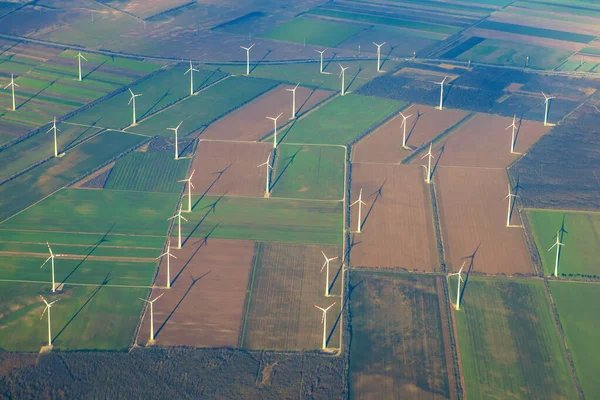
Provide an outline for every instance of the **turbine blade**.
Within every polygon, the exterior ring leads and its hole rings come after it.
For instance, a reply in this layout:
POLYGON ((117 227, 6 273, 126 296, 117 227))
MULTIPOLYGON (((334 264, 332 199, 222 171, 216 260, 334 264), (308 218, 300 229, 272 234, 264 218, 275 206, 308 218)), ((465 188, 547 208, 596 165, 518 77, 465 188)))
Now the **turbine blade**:
POLYGON ((42 269, 46 264, 50 259, 51 261, 52 256, 48 257, 46 261, 41 265, 40 269, 42 269))
POLYGON ((184 217, 180 215, 179 217, 185 221, 188 222, 188 220, 184 217))
POLYGON ((323 271, 327 263, 327 262, 326 260, 323 264, 321 270, 320 268, 320 272, 324 272, 323 271))

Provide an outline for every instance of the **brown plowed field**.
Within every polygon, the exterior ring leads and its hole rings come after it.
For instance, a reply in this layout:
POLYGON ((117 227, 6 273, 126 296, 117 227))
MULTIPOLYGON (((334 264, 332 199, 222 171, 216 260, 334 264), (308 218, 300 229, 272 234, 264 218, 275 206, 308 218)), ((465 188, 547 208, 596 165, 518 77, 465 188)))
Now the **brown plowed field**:
MULTIPOLYGON (((201 138, 206 139, 234 140, 245 141, 256 141, 273 131, 273 121, 266 117, 277 117, 278 113, 283 113, 278 122, 279 129, 291 119, 292 103, 292 93, 285 90, 287 88, 293 88, 293 85, 280 85, 244 106, 212 124, 202 133, 201 138)), ((307 88, 299 86, 296 91, 296 116, 301 115, 331 95, 330 91, 307 88)))
MULTIPOLYGON (((154 324, 156 344, 163 346, 237 347, 248 281, 255 247, 254 241, 210 239, 204 244, 201 238, 194 242, 187 243, 182 250, 172 249, 172 253, 177 259, 171 258, 171 289, 154 289, 151 298, 165 294, 154 303, 154 324)), ((144 344, 149 340, 149 308, 144 316, 137 343, 144 344)), ((161 264, 156 285, 165 287, 166 283, 166 259, 161 264)))
MULTIPOLYGON (((362 211, 363 225, 361 234, 353 234, 354 245, 351 251, 351 265, 357 267, 402 268, 409 270, 432 271, 439 270, 439 266, 429 190, 424 181, 424 174, 421 167, 406 165, 354 164, 352 168, 352 194, 351 203, 357 199, 361 188, 363 189, 363 199, 367 204, 362 211), (382 187, 380 196, 376 193, 382 187)), ((351 231, 355 232, 357 228, 358 204, 351 208, 351 231)))
MULTIPOLYGON (((440 166, 504 168, 514 161, 519 155, 510 153, 510 144, 512 137, 512 129, 505 130, 512 122, 512 118, 501 117, 496 115, 484 114, 477 114, 460 126, 446 138, 438 143, 434 148, 435 155, 440 154, 443 146, 443 151, 438 162, 440 166)), ((517 133, 515 148, 516 153, 525 153, 537 140, 550 131, 550 127, 545 127, 540 122, 523 120, 517 133)), ((425 160, 417 157, 413 163, 424 165, 425 160)), ((519 120, 516 125, 519 127, 519 120)))
MULTIPOLYGON (((353 162, 360 162, 399 163, 402 159, 411 154, 411 150, 402 149, 402 141, 403 129, 402 124, 403 118, 399 115, 377 129, 372 133, 357 143, 353 149, 353 162)), ((407 146, 416 149, 427 143, 465 117, 468 113, 460 110, 446 109, 440 111, 431 106, 415 105, 403 112, 406 116, 413 114, 407 121, 407 146)))
POLYGON ((215 142, 211 141, 201 141, 197 149, 192 168, 195 172, 192 181, 195 188, 193 194, 220 195, 225 194, 235 196, 263 196, 266 182, 266 167, 257 168, 257 166, 265 162, 272 149, 272 144, 268 143, 215 142))
MULTIPOLYGON (((522 228, 505 226, 508 209, 508 200, 502 200, 506 197, 508 183, 504 169, 440 167, 435 178, 441 227, 444 244, 446 263, 449 270, 458 271, 465 258, 474 254, 473 271, 481 273, 493 274, 504 273, 510 275, 518 273, 529 274, 533 273, 530 258, 524 239, 522 228)), ((510 224, 517 225, 521 224, 515 210, 510 224)), ((466 258, 467 264, 471 263, 470 258, 466 258)))

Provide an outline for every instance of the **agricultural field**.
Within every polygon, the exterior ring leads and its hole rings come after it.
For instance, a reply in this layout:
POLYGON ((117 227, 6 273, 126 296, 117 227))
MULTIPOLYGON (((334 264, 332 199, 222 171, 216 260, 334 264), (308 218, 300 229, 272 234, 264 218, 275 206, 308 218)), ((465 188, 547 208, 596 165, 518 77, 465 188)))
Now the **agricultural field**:
POLYGON ((350 399, 381 399, 392 395, 397 398, 432 399, 456 398, 454 371, 452 367, 447 322, 443 308, 442 287, 440 277, 383 273, 352 272, 351 284, 354 288, 350 305, 350 314, 352 321, 352 340, 350 348, 350 399))
POLYGON ((542 263, 545 276, 554 274, 556 258, 556 248, 548 250, 556 241, 556 235, 560 233, 560 241, 565 245, 561 249, 559 263, 559 276, 600 276, 600 270, 596 261, 600 258, 600 213, 592 212, 575 212, 551 210, 527 209, 527 215, 531 229, 542 263))
POLYGON ((320 269, 324 261, 321 250, 329 257, 338 257, 341 252, 338 246, 303 245, 291 244, 261 243, 257 247, 256 263, 252 279, 251 288, 242 341, 242 347, 249 349, 296 350, 306 350, 321 349, 322 337, 321 311, 315 308, 314 303, 324 308, 336 302, 335 306, 327 313, 327 346, 334 349, 339 347, 339 329, 338 320, 340 313, 340 289, 341 285, 340 262, 336 260, 330 263, 330 296, 325 296, 326 280, 326 269, 321 274, 320 269))
POLYGON ((439 264, 437 246, 434 230, 430 191, 423 178, 422 168, 416 166, 355 163, 352 168, 352 183, 350 203, 356 201, 362 188, 363 201, 367 204, 362 207, 361 233, 355 233, 358 225, 358 204, 351 207, 350 228, 353 233, 350 257, 352 266, 357 267, 388 268, 400 268, 411 271, 439 271, 439 264))
POLYGON ((360 26, 311 18, 297 17, 288 22, 278 26, 273 30, 267 33, 264 37, 270 39, 300 43, 307 45, 322 46, 328 48, 334 47, 360 32, 364 28, 360 26))
POLYGON ((283 144, 277 148, 277 155, 272 174, 272 197, 297 198, 320 200, 341 200, 344 196, 344 189, 346 149, 342 146, 289 145, 283 144))
POLYGON ((153 0, 145 1, 142 3, 136 1, 130 2, 125 2, 117 0, 111 0, 103 2, 103 3, 115 8, 143 19, 151 19, 158 14, 165 13, 173 9, 180 7, 189 3, 189 0, 171 0, 167 1, 163 0, 153 0))
POLYGON ((567 347, 569 351, 584 394, 588 398, 594 398, 600 394, 600 384, 595 373, 599 367, 599 361, 593 349, 597 340, 598 322, 597 316, 600 293, 598 286, 594 284, 562 282, 549 281, 549 286, 560 320, 563 329, 567 347))
MULTIPOLYGON (((150 296, 152 299, 160 294, 164 295, 154 304, 155 343, 160 346, 227 347, 237 347, 249 278, 252 269, 255 244, 251 241, 211 239, 195 239, 184 246, 181 250, 172 248, 171 253, 178 258, 171 259, 170 264, 171 289, 165 289, 167 280, 166 259, 161 261, 155 288, 150 296)), ((137 339, 138 344, 144 345, 149 340, 149 313, 147 309, 137 339)))
POLYGON ((466 388, 466 395, 470 398, 486 398, 490 397, 540 399, 554 398, 569 399, 578 397, 566 357, 564 347, 558 332, 544 287, 544 283, 538 280, 521 281, 502 279, 487 279, 468 277, 462 297, 461 310, 454 313, 458 335, 461 361, 466 388))
POLYGON ((234 197, 194 196, 193 212, 184 215, 190 222, 184 222, 182 227, 183 235, 186 239, 202 237, 302 243, 340 244, 342 237, 342 203, 338 201, 292 200, 271 198, 234 197))
POLYGON ((282 132, 282 140, 286 143, 319 144, 337 144, 344 145, 352 141, 396 111, 402 108, 406 103, 371 97, 366 97, 349 94, 329 102, 304 118, 300 119, 282 132))
POLYGON ((530 36, 563 41, 585 44, 592 42, 596 37, 595 35, 583 34, 551 29, 541 28, 530 26, 500 22, 489 20, 485 20, 476 25, 481 29, 494 30, 504 32, 530 36))

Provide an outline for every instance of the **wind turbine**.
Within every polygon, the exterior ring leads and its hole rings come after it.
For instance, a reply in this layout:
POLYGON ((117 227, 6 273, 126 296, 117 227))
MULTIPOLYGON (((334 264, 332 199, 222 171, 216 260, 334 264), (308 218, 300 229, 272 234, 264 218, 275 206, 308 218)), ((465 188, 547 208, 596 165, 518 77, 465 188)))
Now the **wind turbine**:
POLYGON ((181 206, 180 207, 178 213, 170 218, 166 220, 171 220, 177 218, 178 220, 178 249, 182 249, 182 242, 181 225, 181 221, 182 219, 187 222, 188 220, 180 214, 182 213, 181 206))
POLYGON ((191 212, 192 210, 192 206, 191 189, 194 188, 194 187, 191 181, 192 178, 194 173, 195 173, 195 170, 194 169, 188 178, 183 180, 179 180, 178 182, 187 182, 188 190, 188 208, 187 212, 191 212))
POLYGON ((88 61, 80 52, 73 58, 78 58, 78 81, 82 81, 82 77, 81 62, 82 59, 86 61, 86 62, 88 61))
POLYGON ((407 149, 406 142, 406 137, 407 121, 411 116, 412 118, 412 114, 405 116, 402 112, 398 113, 401 115, 403 119, 402 123, 403 129, 403 134, 402 147, 406 149, 407 149))
POLYGON ((506 130, 512 128, 511 151, 510 149, 511 154, 516 154, 514 150, 515 142, 516 128, 517 130, 516 119, 516 113, 513 117, 513 119, 512 124, 505 129, 506 130))
POLYGON ((446 80, 449 77, 445 76, 443 80, 440 82, 436 82, 436 84, 440 84, 441 88, 440 96, 440 100, 439 107, 435 107, 438 108, 436 109, 443 110, 443 100, 444 84, 446 80))
POLYGON ((458 276, 458 284, 457 293, 456 306, 455 308, 457 311, 460 310, 460 289, 461 281, 464 282, 464 281, 461 275, 463 269, 465 264, 465 262, 464 261, 458 273, 450 274, 449 273, 448 277, 453 276, 458 276))
POLYGON ((428 163, 427 174, 426 183, 430 184, 431 182, 432 175, 431 170, 431 161, 433 157, 432 152, 432 143, 430 143, 429 149, 427 154, 426 154, 420 159, 425 159, 423 158, 428 157, 428 163))
POLYGON ((560 231, 558 231, 556 237, 556 242, 547 250, 549 251, 553 249, 555 247, 557 248, 555 265, 554 276, 558 278, 558 271, 560 252, 560 248, 565 245, 560 241, 560 231))
POLYGON ((51 266, 52 286, 52 291, 54 294, 55 290, 55 264, 54 260, 56 256, 57 257, 66 256, 63 254, 54 254, 52 251, 50 246, 48 242, 47 241, 47 245, 50 255, 46 260, 41 266, 40 269, 41 269, 45 266, 48 261, 51 261, 51 266))
POLYGON ((504 198, 506 199, 504 200, 509 199, 508 205, 507 218, 506 226, 510 228, 511 210, 512 210, 517 197, 519 197, 518 195, 514 194, 511 193, 511 191, 510 182, 508 185, 508 195, 504 198))
POLYGON ((271 154, 269 154, 267 161, 257 166, 257 168, 261 167, 266 165, 266 182, 265 193, 264 197, 266 197, 266 198, 270 197, 270 170, 274 169, 273 168, 270 164, 270 160, 271 154))
POLYGON ((357 232, 355 233, 361 233, 362 223, 361 219, 362 209, 362 205, 366 205, 366 203, 362 201, 362 188, 361 188, 359 193, 359 197, 355 202, 351 204, 351 207, 358 203, 359 204, 358 215, 357 228, 357 232))
POLYGON ((136 103, 135 98, 143 95, 141 94, 134 94, 130 88, 128 90, 130 91, 131 95, 131 97, 128 103, 128 105, 132 103, 133 107, 133 113, 132 126, 136 126, 137 125, 136 114, 136 103))
POLYGON ((168 128, 166 129, 174 131, 175 135, 175 158, 173 159, 177 160, 179 159, 178 144, 178 130, 181 125, 182 125, 183 121, 182 121, 174 128, 168 128))
POLYGON ((342 81, 341 92, 341 96, 344 96, 345 94, 345 70, 351 68, 349 67, 345 67, 345 68, 340 64, 339 64, 341 71, 339 77, 341 77, 342 81))
POLYGON ((321 310, 323 314, 322 315, 321 323, 323 324, 323 336, 322 349, 326 349, 327 347, 327 311, 337 303, 335 302, 326 308, 323 308, 316 305, 314 305, 317 309, 321 310))
POLYGON ((338 259, 338 257, 328 258, 322 250, 322 253, 325 259, 325 261, 320 271, 321 273, 326 267, 326 283, 325 296, 329 298, 329 269, 330 261, 332 261, 338 259))
POLYGON ((40 318, 40 320, 41 320, 46 312, 47 310, 48 314, 48 346, 52 346, 51 322, 51 309, 52 305, 59 301, 58 299, 49 303, 47 302, 43 296, 39 296, 45 304, 46 306, 40 318))
POLYGON ((374 45, 377 46, 377 72, 380 72, 380 68, 381 66, 380 61, 381 47, 387 42, 384 42, 380 44, 373 42, 374 45))
POLYGON ((171 288, 170 271, 170 258, 172 257, 176 259, 177 259, 177 257, 170 253, 171 244, 170 239, 167 247, 167 251, 156 258, 157 260, 162 258, 166 256, 167 264, 167 283, 166 287, 169 289, 171 288))
POLYGON ((292 97, 293 102, 292 103, 292 115, 290 119, 295 119, 296 117, 296 89, 298 88, 299 84, 299 83, 292 89, 286 89, 286 91, 288 91, 292 92, 293 96, 292 97))
POLYGON ((190 68, 183 74, 185 75, 189 73, 190 73, 190 96, 194 95, 193 76, 193 72, 199 72, 198 70, 193 68, 192 61, 191 59, 189 62, 190 68))
POLYGON ((250 62, 250 51, 254 46, 256 44, 252 44, 251 46, 247 48, 242 46, 239 46, 243 49, 246 50, 247 66, 246 71, 246 75, 249 75, 250 73, 249 60, 250 62))
POLYGON ((544 101, 545 103, 544 125, 544 126, 548 126, 547 119, 549 111, 549 106, 550 100, 554 99, 556 97, 551 96, 547 96, 543 91, 542 93, 545 99, 544 101))
POLYGON ((19 85, 15 83, 14 82, 14 76, 15 75, 11 74, 11 82, 3 88, 6 89, 9 87, 11 87, 12 97, 12 110, 14 111, 16 110, 15 91, 15 87, 19 87, 19 85))
POLYGON ((57 131, 61 131, 56 127, 56 117, 54 117, 53 124, 53 126, 46 132, 49 133, 52 131, 54 132, 54 156, 57 157, 58 157, 57 143, 57 131))
POLYGON ((165 294, 163 293, 152 300, 148 300, 140 298, 139 299, 149 304, 150 304, 150 340, 148 341, 153 342, 154 340, 154 330, 153 309, 153 303, 165 294))
POLYGON ((265 117, 268 119, 272 120, 274 123, 274 137, 273 148, 276 148, 277 146, 277 120, 281 117, 283 113, 281 113, 276 117, 265 117))
POLYGON ((323 56, 324 52, 328 49, 325 49, 321 50, 314 50, 320 54, 320 73, 322 74, 324 73, 323 68, 323 56))

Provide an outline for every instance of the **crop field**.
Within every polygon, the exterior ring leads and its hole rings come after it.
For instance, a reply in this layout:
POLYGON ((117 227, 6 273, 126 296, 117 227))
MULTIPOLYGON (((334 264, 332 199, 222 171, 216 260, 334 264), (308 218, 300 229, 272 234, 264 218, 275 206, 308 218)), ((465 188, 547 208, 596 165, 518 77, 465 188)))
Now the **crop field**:
MULTIPOLYGON (((250 141, 257 141, 273 132, 274 124, 268 117, 276 118, 282 112, 281 118, 277 121, 279 129, 291 119, 292 113, 292 93, 285 90, 295 87, 290 85, 280 85, 208 126, 202 133, 202 139, 250 141)), ((300 116, 331 96, 333 92, 300 86, 296 90, 296 117, 300 116)))
MULTIPOLYGON (((401 268, 408 270, 431 271, 439 271, 439 265, 436 240, 434 231, 430 192, 424 181, 421 168, 416 166, 355 163, 352 169, 352 195, 350 203, 358 199, 359 191, 363 189, 363 200, 366 204, 362 209, 362 224, 361 234, 353 233, 353 244, 351 248, 351 264, 356 267, 401 268)), ((358 223, 358 204, 351 208, 351 231, 356 232, 358 223)))
POLYGON ((556 248, 547 251, 556 242, 556 234, 562 229, 560 236, 561 242, 565 245, 561 249, 559 263, 559 275, 564 276, 600 275, 600 271, 597 262, 600 256, 600 213, 588 212, 576 212, 530 209, 526 212, 542 263, 545 275, 552 275, 554 271, 556 258, 556 248))
POLYGON ((343 97, 339 97, 321 107, 306 117, 301 119, 283 131, 282 140, 288 143, 317 144, 336 144, 345 145, 405 105, 403 102, 349 94, 343 97))
POLYGON ((113 131, 106 131, 88 140, 66 152, 63 157, 53 158, 10 181, 0 185, 0 198, 2 198, 2 207, 0 211, 0 221, 11 216, 68 184, 78 178, 88 174, 101 165, 125 151, 137 145, 142 141, 144 137, 113 131))
POLYGON ((552 296, 555 303, 568 348, 583 391, 586 398, 596 398, 600 393, 600 386, 596 373, 600 365, 597 355, 593 350, 597 339, 596 333, 599 329, 597 316, 599 309, 600 292, 597 285, 593 284, 549 281, 549 285, 552 296))
MULTIPOLYGON (((210 239, 206 240, 195 239, 180 250, 171 248, 172 254, 178 258, 170 261, 171 289, 165 289, 166 281, 166 260, 162 260, 156 283, 158 287, 153 290, 151 298, 164 294, 154 305, 155 342, 161 346, 228 347, 237 347, 249 278, 253 264, 253 259, 255 244, 251 241, 210 239)), ((143 345, 149 340, 149 315, 148 310, 144 316, 137 342, 143 345)))
POLYGON ((403 111, 404 116, 413 115, 407 120, 406 141, 407 149, 402 148, 403 119, 399 114, 372 132, 353 146, 352 157, 353 162, 371 162, 396 164, 409 155, 415 150, 420 148, 454 126, 469 113, 461 110, 451 109, 437 110, 431 106, 415 105, 403 111))
POLYGON ((504 169, 438 167, 435 172, 434 178, 438 199, 439 212, 447 267, 453 271, 458 271, 464 260, 467 267, 472 263, 473 272, 489 274, 533 274, 530 257, 525 242, 517 211, 513 210, 511 217, 511 227, 506 226, 508 209, 507 190, 508 181, 504 169))
POLYGON ((311 45, 327 47, 334 47, 360 32, 365 28, 355 25, 310 18, 297 17, 288 22, 278 26, 273 30, 267 33, 264 37, 270 39, 300 43, 311 45))
POLYGON ((277 197, 328 200, 340 200, 344 197, 345 161, 346 149, 341 146, 288 145, 284 144, 277 148, 277 157, 272 174, 272 196, 277 197))
POLYGON ((169 153, 159 152, 136 152, 131 153, 117 161, 111 171, 104 187, 108 189, 130 190, 137 191, 160 192, 181 192, 182 184, 177 181, 184 179, 189 163, 189 159, 174 160, 174 155, 169 153))
MULTIPOLYGON (((224 142, 200 140, 191 169, 195 172, 192 181, 194 186, 193 194, 216 196, 222 195, 235 196, 249 196, 260 197, 264 196, 266 181, 266 167, 258 168, 257 166, 265 162, 272 153, 272 145, 268 143, 260 143, 224 142)), ((188 200, 184 200, 185 206, 188 200)))
POLYGON ((110 6, 131 14, 143 19, 149 19, 157 14, 168 11, 172 9, 183 5, 189 3, 189 0, 147 0, 143 2, 131 1, 133 2, 124 2, 117 0, 110 0, 103 2, 110 6))
POLYGON ((268 198, 255 198, 203 196, 195 202, 192 213, 184 215, 190 222, 183 222, 182 230, 185 237, 211 237, 229 239, 245 239, 249 240, 306 243, 339 244, 342 239, 342 203, 338 201, 294 200, 268 198))
POLYGON ((524 35, 544 38, 579 43, 586 44, 592 42, 596 37, 592 35, 581 34, 564 31, 555 30, 515 24, 505 23, 486 20, 477 24, 477 27, 483 29, 496 30, 504 32, 513 33, 524 35))
POLYGON ((537 280, 521 281, 501 279, 485 279, 469 277, 464 290, 461 311, 454 313, 457 327, 462 367, 466 386, 466 393, 469 398, 516 398, 539 399, 555 398, 568 399, 577 398, 577 393, 569 369, 563 345, 554 321, 549 302, 544 289, 543 282, 537 280))
POLYGON ((355 287, 350 304, 350 313, 352 320, 352 340, 350 350, 350 399, 379 399, 388 397, 392 392, 396 398, 439 399, 455 398, 454 379, 450 357, 450 347, 444 310, 440 304, 443 294, 439 277, 382 273, 355 272, 351 274, 351 282, 355 287))
POLYGON ((339 348, 338 318, 340 307, 340 281, 338 273, 341 264, 336 260, 330 263, 330 297, 325 297, 325 271, 319 272, 324 260, 321 250, 329 257, 340 256, 340 248, 336 246, 261 243, 258 248, 243 336, 242 347, 249 349, 294 350, 306 350, 321 349, 322 337, 321 311, 315 308, 314 303, 324 308, 336 302, 335 306, 329 311, 327 316, 328 348, 339 348))
POLYGON ((145 296, 146 288, 121 288, 105 286, 100 282, 98 286, 78 286, 66 285, 61 295, 52 295, 44 284, 0 282, 1 293, 0 300, 7 307, 0 318, 0 348, 7 351, 15 351, 38 352, 42 346, 47 345, 47 315, 40 321, 44 305, 39 296, 44 295, 47 301, 61 300, 52 307, 52 331, 54 348, 60 350, 125 350, 130 344, 142 305, 138 298, 145 296))
MULTIPOLYGON (((586 19, 573 15, 569 15, 563 8, 560 13, 548 13, 549 9, 544 8, 542 4, 535 4, 540 10, 519 10, 526 12, 517 13, 513 13, 511 8, 506 8, 499 12, 494 13, 488 20, 499 23, 508 23, 516 25, 522 25, 526 27, 539 28, 549 30, 558 29, 562 34, 567 33, 592 36, 594 38, 600 34, 600 29, 597 25, 599 21, 600 12, 588 9, 585 15, 586 19)), ((573 42, 579 42, 588 43, 584 41, 568 39, 562 38, 558 40, 565 40, 573 42)), ((517 7, 520 2, 516 2, 517 7)))

